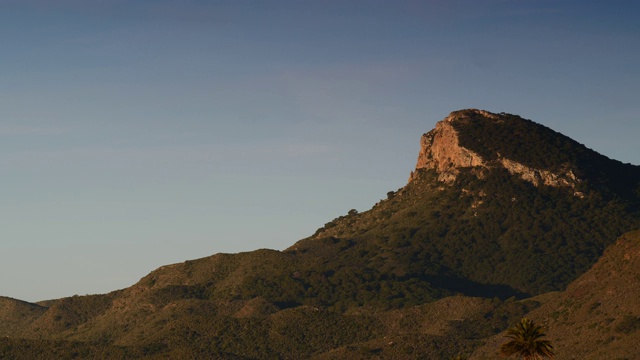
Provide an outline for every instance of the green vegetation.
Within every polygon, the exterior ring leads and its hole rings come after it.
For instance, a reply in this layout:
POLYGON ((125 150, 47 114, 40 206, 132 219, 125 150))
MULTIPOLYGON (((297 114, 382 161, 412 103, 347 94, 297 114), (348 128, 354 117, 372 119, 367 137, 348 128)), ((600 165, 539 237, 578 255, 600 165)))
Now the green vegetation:
MULTIPOLYGON (((478 339, 505 328, 495 329, 495 324, 513 321, 532 308, 519 306, 517 300, 506 303, 496 300, 454 297, 420 307, 380 312, 358 308, 342 314, 324 309, 304 306, 279 311, 271 309, 265 301, 238 301, 231 303, 178 299, 152 312, 136 311, 125 318, 112 314, 101 317, 102 324, 98 325, 94 322, 85 323, 80 330, 72 333, 64 331, 51 333, 49 337, 65 339, 54 340, 5 338, 0 344, 0 357, 18 359, 47 359, 53 356, 57 359, 92 358, 124 359, 185 358, 262 359, 304 359, 331 353, 340 358, 450 358, 461 353, 470 354, 478 339), (438 321, 446 325, 423 331, 421 324, 429 324, 438 321), (443 314, 442 309, 454 309, 454 313, 443 314), (457 318, 461 312, 465 314, 464 322, 457 318), (494 314, 499 318, 497 323, 493 321, 494 314)), ((152 297, 138 300, 143 304, 151 304, 152 297)))
POLYGON ((615 331, 626 334, 630 334, 640 330, 640 317, 636 316, 629 315, 625 315, 621 321, 615 326, 615 331))
POLYGON ((576 197, 568 189, 538 186, 512 176, 505 170, 496 169, 480 179, 469 170, 463 170, 454 184, 447 187, 440 187, 432 171, 419 171, 414 180, 392 198, 379 203, 370 211, 332 221, 331 226, 320 229, 313 237, 300 242, 289 249, 303 263, 319 256, 328 258, 319 268, 314 265, 304 280, 312 290, 326 287, 331 299, 314 292, 314 299, 324 299, 321 304, 328 305, 339 299, 351 301, 355 304, 372 304, 381 290, 369 295, 342 286, 334 287, 330 284, 352 283, 356 290, 388 288, 387 303, 397 307, 418 303, 455 293, 478 296, 507 298, 513 296, 521 297, 561 289, 596 262, 606 246, 626 231, 640 227, 640 215, 636 209, 637 199, 604 199, 596 189, 583 188, 584 198, 576 197), (409 293, 414 300, 408 299, 398 287, 407 288, 413 280, 422 290, 409 293))
POLYGON ((640 195, 639 189, 640 167, 622 163, 608 158, 565 136, 542 125, 516 115, 502 113, 499 122, 471 111, 461 111, 466 114, 464 120, 452 122, 459 135, 460 145, 477 153, 486 160, 495 160, 500 156, 536 169, 558 172, 570 170, 580 179, 587 179, 586 183, 607 196, 617 195, 624 197, 640 195))
MULTIPOLYGON (((417 170, 408 186, 390 192, 368 212, 349 211, 284 251, 262 250, 236 254, 219 254, 157 269, 130 288, 103 295, 73 297, 30 304, 11 299, 0 300, 0 336, 11 336, 0 343, 0 358, 38 359, 54 353, 56 358, 204 358, 249 359, 424 358, 447 359, 469 355, 482 343, 541 305, 541 299, 527 297, 565 288, 571 281, 587 271, 622 233, 640 227, 640 168, 614 162, 546 128, 508 114, 500 122, 471 117, 457 124, 463 145, 491 160, 497 153, 537 169, 570 170, 582 178, 575 188, 537 187, 502 168, 462 168, 453 183, 443 184, 434 170, 417 170)), ((591 316, 606 313, 607 301, 588 298, 584 305, 570 298, 549 312, 550 320, 565 321, 580 309, 591 316)), ((631 338, 640 327, 636 312, 622 318, 590 322, 588 330, 617 333, 608 339, 631 338)), ((534 338, 546 345, 541 328, 524 320, 509 333, 513 340, 534 338)), ((635 268, 617 260, 617 273, 635 268)))
POLYGON ((499 121, 481 115, 467 110, 464 120, 452 122, 459 135, 460 145, 477 153, 486 161, 495 160, 500 156, 537 169, 557 171, 570 164, 580 165, 587 157, 593 160, 594 154, 583 145, 579 144, 573 140, 542 125, 515 115, 502 113, 499 121))
POLYGON ((511 339, 500 347, 501 354, 508 357, 515 355, 521 356, 525 360, 541 359, 545 357, 552 358, 555 356, 550 340, 543 339, 546 335, 542 327, 536 324, 531 319, 523 318, 520 322, 508 330, 505 337, 511 339))

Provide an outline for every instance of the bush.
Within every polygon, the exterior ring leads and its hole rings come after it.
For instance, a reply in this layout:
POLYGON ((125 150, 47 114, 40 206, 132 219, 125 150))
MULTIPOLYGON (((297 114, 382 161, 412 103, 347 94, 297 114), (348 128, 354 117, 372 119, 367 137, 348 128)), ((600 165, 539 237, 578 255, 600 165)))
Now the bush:
POLYGON ((629 315, 625 315, 621 321, 616 325, 615 330, 617 332, 625 334, 630 334, 640 329, 640 317, 629 315))

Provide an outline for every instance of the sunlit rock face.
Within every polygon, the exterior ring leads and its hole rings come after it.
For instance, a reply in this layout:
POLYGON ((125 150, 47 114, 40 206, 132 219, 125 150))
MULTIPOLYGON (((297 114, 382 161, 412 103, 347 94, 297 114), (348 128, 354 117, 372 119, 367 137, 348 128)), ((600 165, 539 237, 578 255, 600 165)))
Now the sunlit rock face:
POLYGON ((467 124, 480 117, 497 122, 507 121, 505 116, 475 109, 468 109, 454 112, 436 124, 435 128, 422 136, 420 141, 421 147, 417 160, 416 169, 412 174, 409 181, 413 180, 418 169, 432 169, 438 173, 438 180, 447 183, 453 182, 459 173, 461 168, 476 168, 476 173, 481 177, 482 170, 498 167, 506 168, 511 174, 520 176, 524 180, 528 181, 537 186, 543 185, 559 187, 573 187, 580 181, 570 169, 566 168, 559 172, 554 172, 530 167, 503 156, 497 153, 494 160, 488 161, 475 152, 460 145, 459 135, 456 126, 467 124))

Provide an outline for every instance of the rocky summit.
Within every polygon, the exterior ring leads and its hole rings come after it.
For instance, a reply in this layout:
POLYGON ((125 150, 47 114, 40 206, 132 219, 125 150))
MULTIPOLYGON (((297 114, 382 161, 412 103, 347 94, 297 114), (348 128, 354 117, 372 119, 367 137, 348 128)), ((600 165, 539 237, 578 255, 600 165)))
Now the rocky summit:
MULTIPOLYGON (((453 112, 443 120, 437 123, 435 129, 423 135, 420 142, 421 148, 415 170, 430 169, 437 171, 439 181, 450 182, 454 181, 461 168, 474 168, 479 175, 491 168, 500 167, 505 168, 510 174, 518 176, 534 185, 563 186, 574 188, 580 181, 572 171, 570 162, 560 163, 555 171, 532 167, 509 158, 509 154, 501 154, 498 146, 494 147, 481 143, 484 139, 473 138, 466 132, 468 128, 477 126, 488 127, 487 124, 495 128, 494 133, 507 133, 511 136, 517 136, 524 146, 530 134, 510 131, 509 127, 515 122, 532 126, 542 129, 541 125, 528 124, 525 119, 514 119, 514 115, 504 114, 495 114, 482 110, 470 109, 453 112), (470 148, 483 147, 484 157, 470 148), (462 139, 459 132, 463 132, 462 139)), ((558 137, 563 137, 559 134, 552 134, 558 137)), ((580 146, 577 142, 574 146, 580 146)))

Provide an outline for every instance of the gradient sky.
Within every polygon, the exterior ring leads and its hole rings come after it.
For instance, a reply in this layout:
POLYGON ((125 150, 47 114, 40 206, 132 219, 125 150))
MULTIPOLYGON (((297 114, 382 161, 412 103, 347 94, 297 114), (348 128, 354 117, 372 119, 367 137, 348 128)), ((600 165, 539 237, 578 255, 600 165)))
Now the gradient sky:
POLYGON ((111 291, 131 285, 158 266, 219 253, 246 251, 261 248, 284 249, 352 208, 365 211, 391 191, 404 186, 417 157, 420 136, 452 111, 465 108, 514 113, 549 126, 610 157, 640 165, 640 3, 636 1, 584 1, 502 0, 474 1, 362 0, 219 1, 173 0, 134 1, 114 0, 0 0, 0 281, 0 295, 31 301, 111 291))

